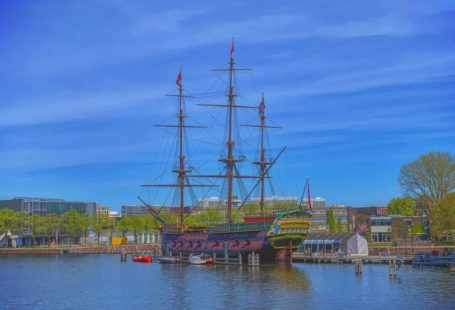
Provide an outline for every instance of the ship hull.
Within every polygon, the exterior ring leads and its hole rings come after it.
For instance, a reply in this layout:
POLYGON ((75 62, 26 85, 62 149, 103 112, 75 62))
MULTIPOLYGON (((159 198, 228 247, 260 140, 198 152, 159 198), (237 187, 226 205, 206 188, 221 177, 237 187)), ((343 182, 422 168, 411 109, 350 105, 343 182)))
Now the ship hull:
POLYGON ((273 261, 276 255, 275 250, 270 243, 267 237, 267 229, 257 231, 239 232, 215 233, 200 233, 196 232, 174 233, 162 233, 162 243, 163 255, 168 255, 177 253, 181 253, 184 255, 188 255, 192 253, 219 254, 243 254, 246 260, 247 254, 254 252, 260 255, 262 261, 273 261))

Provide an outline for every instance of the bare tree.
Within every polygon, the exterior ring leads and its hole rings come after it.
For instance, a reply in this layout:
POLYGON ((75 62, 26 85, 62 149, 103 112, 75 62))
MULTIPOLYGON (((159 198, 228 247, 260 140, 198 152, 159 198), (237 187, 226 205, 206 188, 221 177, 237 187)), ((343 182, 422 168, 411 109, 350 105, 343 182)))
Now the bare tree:
POLYGON ((410 195, 427 201, 428 207, 430 213, 439 200, 443 198, 450 192, 455 190, 455 157, 448 152, 431 152, 422 155, 416 160, 403 166, 400 171, 399 182, 402 188, 410 195))

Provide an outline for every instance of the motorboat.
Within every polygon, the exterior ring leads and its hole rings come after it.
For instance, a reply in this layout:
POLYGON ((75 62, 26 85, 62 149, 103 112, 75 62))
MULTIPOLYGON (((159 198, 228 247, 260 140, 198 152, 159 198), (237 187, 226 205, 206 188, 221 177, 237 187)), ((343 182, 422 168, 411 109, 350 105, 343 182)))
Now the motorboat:
POLYGON ((189 257, 189 262, 190 264, 199 265, 211 265, 213 262, 213 257, 209 255, 203 254, 190 254, 189 257))
POLYGON ((412 261, 412 265, 415 266, 424 266, 445 267, 449 267, 455 264, 455 254, 449 253, 445 255, 439 255, 439 253, 417 253, 413 260, 412 261), (437 254, 435 255, 432 254, 437 254))
POLYGON ((134 255, 136 256, 132 256, 132 261, 134 262, 147 263, 151 263, 152 261, 152 257, 148 255, 134 255))
POLYGON ((163 256, 158 258, 158 261, 163 264, 176 264, 181 262, 180 258, 171 256, 163 256))

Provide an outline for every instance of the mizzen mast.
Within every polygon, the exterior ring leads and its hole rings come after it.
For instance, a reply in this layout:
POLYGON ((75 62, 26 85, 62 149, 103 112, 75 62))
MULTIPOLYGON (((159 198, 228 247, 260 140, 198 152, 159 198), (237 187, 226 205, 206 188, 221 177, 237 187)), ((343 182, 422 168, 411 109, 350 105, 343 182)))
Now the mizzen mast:
POLYGON ((266 125, 265 107, 265 103, 264 94, 262 94, 261 102, 258 108, 259 112, 260 125, 241 125, 248 127, 256 127, 260 128, 260 154, 259 161, 252 163, 259 166, 259 172, 260 186, 261 184, 260 191, 260 205, 261 217, 264 217, 265 184, 265 180, 267 172, 267 167, 274 162, 266 159, 266 150, 264 141, 265 131, 266 128, 282 128, 278 126, 274 126, 266 125))

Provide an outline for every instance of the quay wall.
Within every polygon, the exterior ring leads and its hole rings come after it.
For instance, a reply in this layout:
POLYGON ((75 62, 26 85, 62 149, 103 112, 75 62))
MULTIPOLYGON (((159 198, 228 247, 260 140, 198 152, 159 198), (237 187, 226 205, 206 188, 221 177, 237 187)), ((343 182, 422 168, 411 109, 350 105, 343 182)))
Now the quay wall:
POLYGON ((44 247, 22 248, 0 248, 0 255, 49 255, 72 254, 119 254, 123 252, 130 254, 151 254, 158 255, 161 253, 160 244, 138 244, 136 245, 106 246, 87 246, 57 247, 44 247))
POLYGON ((416 253, 423 253, 421 252, 427 253, 435 251, 442 255, 445 252, 455 252, 455 246, 438 246, 427 245, 423 246, 399 246, 395 247, 395 246, 380 247, 374 246, 376 247, 369 247, 369 255, 376 256, 388 256, 392 255, 411 256, 415 256, 416 253))

